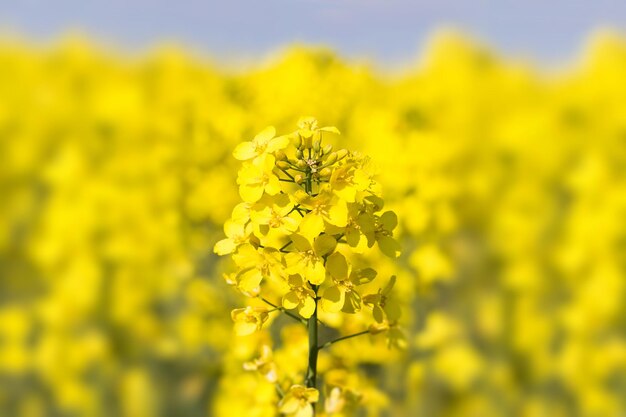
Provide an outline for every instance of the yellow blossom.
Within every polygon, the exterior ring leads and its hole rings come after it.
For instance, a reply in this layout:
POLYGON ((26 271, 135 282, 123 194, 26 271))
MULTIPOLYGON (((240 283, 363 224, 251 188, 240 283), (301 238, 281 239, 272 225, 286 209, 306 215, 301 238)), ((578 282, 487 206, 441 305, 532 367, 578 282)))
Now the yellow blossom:
POLYGON ((294 417, 312 417, 314 414, 313 406, 319 399, 319 393, 317 389, 313 388, 307 388, 301 385, 293 385, 281 400, 278 405, 279 412, 294 417))

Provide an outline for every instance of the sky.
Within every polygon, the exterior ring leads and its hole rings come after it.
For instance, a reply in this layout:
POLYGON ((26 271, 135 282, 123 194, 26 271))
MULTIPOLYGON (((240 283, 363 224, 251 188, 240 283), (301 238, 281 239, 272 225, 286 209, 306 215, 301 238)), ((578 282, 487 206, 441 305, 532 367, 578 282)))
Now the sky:
POLYGON ((0 0, 0 30, 36 41, 48 42, 57 39, 70 31, 77 31, 101 42, 132 51, 145 49, 162 41, 174 41, 219 59, 232 59, 263 56, 294 42, 330 46, 345 56, 371 59, 379 62, 400 63, 414 60, 431 33, 440 27, 456 28, 486 43, 502 53, 547 62, 557 62, 574 57, 588 34, 597 28, 607 27, 623 31, 626 27, 626 0, 498 0, 458 1, 446 0, 305 0, 110 0, 105 1, 73 0, 0 0))

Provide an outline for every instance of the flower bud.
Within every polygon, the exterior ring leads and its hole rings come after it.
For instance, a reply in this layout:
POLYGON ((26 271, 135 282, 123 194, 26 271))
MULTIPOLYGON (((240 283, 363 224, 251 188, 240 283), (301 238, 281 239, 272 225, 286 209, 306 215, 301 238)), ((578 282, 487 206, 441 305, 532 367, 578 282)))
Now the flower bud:
POLYGON ((300 147, 298 150, 297 148, 296 155, 298 159, 302 159, 303 157, 303 151, 300 147))
POLYGON ((302 174, 296 174, 294 177, 294 181, 298 184, 300 184, 302 183, 304 178, 302 174))
POLYGON ((301 169, 305 169, 307 167, 307 163, 303 160, 302 159, 298 160, 296 166, 301 169))
POLYGON ((334 164, 337 160, 337 152, 332 152, 334 153, 329 154, 324 163, 325 166, 328 166, 334 164))
POLYGON ((345 158, 349 153, 350 152, 346 149, 342 149, 338 151, 337 152, 337 161, 339 161, 345 158))
POLYGON ((276 164, 277 167, 284 170, 289 169, 289 164, 287 161, 281 160, 279 161, 277 161, 276 164))
POLYGON ((319 153, 321 148, 321 137, 318 137, 313 140, 313 150, 317 153, 319 153))
POLYGON ((332 152, 332 144, 327 144, 323 149, 323 154, 330 154, 328 153, 332 152))
POLYGON ((286 153, 281 150, 279 150, 275 153, 275 157, 277 161, 286 161, 287 159, 286 153))
POLYGON ((312 146, 312 137, 308 136, 310 137, 305 137, 303 141, 304 148, 310 149, 312 146))
POLYGON ((302 146, 302 138, 298 133, 296 136, 295 134, 294 144, 296 148, 300 149, 302 146))
POLYGON ((330 176, 332 173, 331 169, 327 167, 326 167, 319 171, 319 173, 320 177, 327 178, 325 177, 330 177, 330 176))

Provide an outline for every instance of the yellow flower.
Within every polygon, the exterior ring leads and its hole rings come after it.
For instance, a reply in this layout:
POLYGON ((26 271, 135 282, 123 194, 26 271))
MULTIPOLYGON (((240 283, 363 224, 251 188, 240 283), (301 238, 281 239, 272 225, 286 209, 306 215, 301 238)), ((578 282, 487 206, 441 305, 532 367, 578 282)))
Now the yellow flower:
POLYGON ((300 315, 307 319, 312 316, 316 308, 315 293, 311 288, 306 280, 304 280, 299 274, 289 275, 288 284, 291 290, 285 294, 282 299, 282 306, 287 309, 293 309, 297 308, 300 315))
POLYGON ((270 278, 276 281, 280 279, 283 273, 282 260, 278 250, 271 248, 264 248, 259 250, 249 244, 243 244, 232 257, 239 268, 239 272, 235 276, 234 283, 241 292, 252 297, 258 295, 261 283, 264 278, 270 278))
POLYGON ((339 130, 333 126, 320 127, 317 119, 313 117, 308 116, 306 117, 301 117, 297 124, 298 128, 297 133, 303 138, 311 138, 315 134, 321 132, 327 132, 336 134, 340 134, 339 130))
POLYGON ((321 305, 324 310, 329 312, 336 313, 342 311, 349 313, 353 313, 360 310, 361 304, 361 298, 355 287, 367 283, 374 279, 376 275, 376 271, 370 268, 359 270, 349 271, 350 268, 346 259, 341 253, 335 252, 328 257, 325 266, 326 270, 332 278, 333 284, 325 289, 321 297, 321 305))
POLYGON ((248 238, 251 230, 249 226, 229 220, 227 220, 224 225, 224 231, 227 237, 217 242, 214 247, 214 252, 219 255, 224 255, 232 253, 241 245, 248 242, 248 238))
POLYGON ((315 197, 300 193, 296 194, 296 198, 301 207, 308 209, 310 212, 306 214, 300 223, 299 230, 300 234, 311 240, 320 234, 325 228, 324 222, 339 227, 345 227, 348 222, 348 210, 347 203, 333 194, 328 188, 323 188, 315 197))
POLYGON ((294 233, 298 228, 300 216, 296 218, 297 214, 290 215, 293 211, 293 206, 289 198, 286 194, 278 194, 274 196, 266 196, 253 206, 250 215, 255 228, 255 234, 261 238, 271 233, 274 238, 280 238, 294 233))
POLYGON ((243 364, 243 368, 248 371, 258 371, 268 382, 273 383, 277 382, 278 379, 277 368, 276 364, 273 359, 272 349, 267 345, 261 345, 261 353, 259 357, 243 364))
POLYGON ((311 284, 318 285, 324 282, 326 274, 325 275, 324 261, 323 257, 331 253, 335 249, 337 242, 334 237, 325 234, 319 236, 313 240, 313 245, 304 237, 298 234, 292 234, 291 239, 296 250, 285 254, 284 258, 286 265, 286 272, 292 274, 300 274, 306 278, 311 284))
POLYGON ((289 391, 281 400, 278 405, 279 412, 295 417, 312 417, 314 414, 313 404, 319 401, 319 394, 318 390, 314 388, 310 388, 300 385, 292 385, 289 391))
POLYGON ((232 310, 231 317, 235 324, 234 328, 235 332, 238 336, 243 336, 251 334, 261 329, 264 322, 269 318, 268 309, 264 307, 253 307, 250 306, 232 310))
POLYGON ((384 288, 378 290, 378 293, 374 294, 370 294, 363 297, 364 304, 372 306, 373 310, 373 316, 377 323, 382 323, 386 317, 388 321, 394 322, 398 320, 401 314, 400 306, 394 302, 390 302, 388 297, 396 281, 396 276, 391 276, 390 280, 384 288))
POLYGON ((333 192, 342 199, 348 202, 355 202, 357 198, 357 193, 367 190, 371 182, 370 177, 364 170, 356 168, 355 163, 348 163, 334 169, 330 178, 330 186, 333 192))
POLYGON ((266 128, 254 137, 252 141, 240 143, 233 152, 233 155, 236 159, 244 161, 248 160, 283 149, 289 145, 289 138, 285 136, 275 137, 276 132, 275 127, 271 126, 266 128))
POLYGON ((397 216, 393 211, 387 211, 379 216, 374 215, 374 225, 369 224, 369 219, 363 218, 362 229, 368 240, 368 246, 372 247, 375 241, 378 243, 379 248, 383 254, 392 258, 399 256, 401 248, 398 242, 393 237, 393 231, 396 227, 398 223, 397 216))
POLYGON ((270 195, 278 194, 281 190, 279 178, 273 172, 275 164, 275 159, 273 155, 265 154, 252 161, 244 164, 239 172, 237 182, 239 185, 239 192, 242 199, 246 202, 253 203, 259 201, 265 192, 270 195))

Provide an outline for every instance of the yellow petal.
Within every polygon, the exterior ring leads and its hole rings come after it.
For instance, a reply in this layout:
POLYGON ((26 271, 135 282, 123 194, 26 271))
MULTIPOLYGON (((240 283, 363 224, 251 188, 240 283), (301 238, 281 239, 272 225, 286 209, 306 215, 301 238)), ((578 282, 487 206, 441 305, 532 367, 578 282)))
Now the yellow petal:
POLYGON ((361 236, 358 230, 354 228, 350 227, 347 227, 345 231, 345 237, 347 242, 349 246, 354 247, 358 246, 361 236))
POLYGON ((323 283, 325 279, 325 269, 321 262, 316 262, 307 269, 307 273, 305 278, 313 285, 319 285, 323 283))
POLYGON ((350 280, 356 285, 362 285, 370 282, 377 276, 377 271, 371 268, 364 268, 364 269, 353 271, 350 276, 350 280))
POLYGON ((324 224, 322 216, 314 213, 307 213, 302 219, 299 226, 299 230, 300 234, 306 238, 309 242, 313 242, 314 238, 316 238, 324 229, 324 224))
POLYGON ((341 311, 344 305, 345 299, 345 293, 342 289, 335 285, 330 287, 326 289, 322 295, 321 302, 322 308, 326 311, 332 313, 337 313, 341 311))
POLYGON ((238 288, 247 293, 256 293, 258 290, 263 277, 259 269, 253 268, 243 273, 237 278, 238 284, 238 288))
POLYGON ((314 413, 313 412, 313 408, 311 404, 306 404, 300 407, 296 412, 293 417, 313 417, 314 413))
POLYGON ((256 204, 254 209, 250 211, 250 219, 254 222, 260 224, 268 224, 272 218, 272 212, 271 208, 266 206, 260 208, 261 203, 256 204))
POLYGON ((348 210, 346 202, 340 199, 333 205, 332 205, 328 212, 328 222, 333 224, 337 226, 344 227, 347 225, 348 219, 348 210))
POLYGON ((242 199, 246 202, 253 203, 259 200, 263 195, 264 187, 257 185, 244 185, 239 186, 239 193, 242 199))
POLYGON ((346 258, 340 252, 335 252, 327 258, 326 265, 326 269, 333 277, 341 280, 347 278, 348 274, 348 264, 346 258))
POLYGON ((299 314, 303 317, 308 319, 312 316, 315 311, 316 305, 314 299, 310 297, 306 297, 303 302, 300 306, 299 310, 299 314))
POLYGON ((398 223, 397 215, 392 211, 385 211, 380 217, 380 221, 382 224, 385 230, 391 231, 394 230, 398 223))
POLYGON ((333 252, 337 245, 336 239, 332 236, 324 234, 317 237, 314 241, 314 250, 317 255, 321 257, 333 252))
POLYGON ((381 251, 386 255, 391 258, 397 258, 400 254, 400 245, 396 240, 389 236, 380 236, 377 241, 378 241, 378 245, 381 251))
POLYGON ((389 282, 386 285, 382 290, 382 294, 384 295, 388 295, 390 293, 394 286, 396 281, 396 276, 394 275, 393 274, 390 278, 389 282))
POLYGON ((242 161, 251 159, 257 156, 256 147, 254 143, 250 142, 243 142, 236 147, 233 152, 233 156, 237 159, 242 161))
POLYGON ((257 325, 256 323, 237 321, 239 322, 235 322, 234 329, 236 335, 240 336, 244 336, 249 335, 253 333, 257 330, 257 325))
POLYGON ((308 402, 313 403, 318 402, 319 400, 319 391, 315 388, 306 388, 304 393, 304 397, 306 398, 308 402))
POLYGON ((272 126, 268 126, 254 137, 253 142, 255 142, 259 144, 265 144, 271 139, 275 136, 276 132, 275 128, 272 126))
POLYGON ((299 409, 300 405, 300 400, 293 396, 289 394, 281 400, 278 405, 279 412, 285 414, 293 414, 299 409))
POLYGON ((310 241, 303 236, 299 234, 292 234, 291 237, 294 246, 297 250, 302 252, 307 251, 312 249, 312 245, 311 245, 310 241))
POLYGON ((339 135, 340 135, 340 132, 336 127, 332 126, 326 126, 328 127, 323 127, 319 129, 320 131, 332 133, 339 135))
POLYGON ((384 313, 382 308, 377 304, 373 306, 373 316, 377 323, 382 323, 384 319, 384 313))
POLYGON ((357 191, 354 187, 350 186, 345 186, 345 187, 338 189, 334 189, 335 194, 339 196, 341 199, 351 203, 356 201, 355 200, 357 191))
POLYGON ((295 309, 300 304, 300 300, 298 296, 295 291, 291 291, 289 292, 283 296, 282 301, 282 306, 287 309, 295 309))
POLYGON ((289 137, 287 136, 281 136, 271 139, 268 144, 267 151, 268 152, 275 152, 275 151, 283 149, 289 145, 290 141, 289 137))
POLYGON ((282 189, 278 177, 272 174, 270 174, 268 181, 268 182, 265 186, 265 192, 270 195, 275 195, 281 192, 282 189))
POLYGON ((227 238, 217 242, 214 247, 214 251, 216 254, 221 256, 229 254, 233 252, 236 248, 237 247, 235 243, 232 239, 228 238, 227 238))
POLYGON ((398 304, 394 302, 391 302, 387 301, 383 309, 387 316, 388 320, 393 321, 395 321, 399 319, 401 315, 401 310, 398 304))
POLYGON ((353 314, 361 310, 361 298, 357 291, 353 290, 346 293, 344 306, 342 311, 346 313, 353 314))

